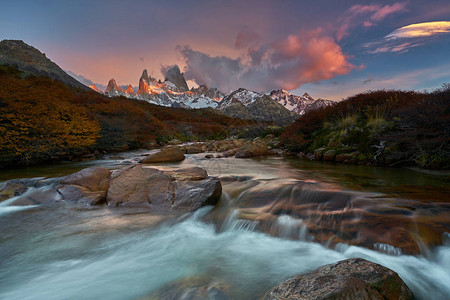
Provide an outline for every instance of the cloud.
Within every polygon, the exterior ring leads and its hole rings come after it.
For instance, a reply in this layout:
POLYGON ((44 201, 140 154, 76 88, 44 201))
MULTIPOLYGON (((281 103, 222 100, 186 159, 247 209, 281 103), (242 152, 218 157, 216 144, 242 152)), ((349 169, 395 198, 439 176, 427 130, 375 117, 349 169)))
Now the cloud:
POLYGON ((426 39, 436 35, 450 33, 450 22, 446 21, 440 21, 436 22, 430 22, 413 24, 401 27, 384 37, 382 41, 371 43, 364 45, 368 49, 368 53, 372 54, 392 52, 393 53, 405 53, 410 49, 424 44, 426 43, 426 39))
POLYGON ((402 2, 404 3, 395 3, 391 5, 386 5, 377 10, 371 17, 372 20, 376 21, 380 21, 389 15, 395 13, 400 12, 406 10, 406 2, 402 2))
POLYGON ((426 37, 438 34, 446 33, 450 33, 450 21, 439 21, 435 22, 430 22, 413 24, 401 27, 397 29, 385 37, 388 40, 404 38, 426 37))
POLYGON ((187 80, 194 80, 199 84, 205 84, 210 87, 216 87, 225 92, 243 87, 258 91, 268 91, 276 89, 294 90, 302 84, 321 80, 330 79, 336 76, 349 73, 355 66, 348 62, 348 58, 343 53, 339 45, 329 36, 324 35, 320 29, 295 35, 291 35, 284 39, 255 47, 247 47, 239 58, 232 58, 224 56, 213 56, 194 50, 189 46, 178 46, 177 49, 185 60, 185 75, 187 80))
POLYGON ((246 48, 252 46, 256 46, 256 45, 260 38, 260 36, 254 32, 247 29, 242 29, 239 33, 236 39, 235 46, 237 49, 241 49, 246 48))
POLYGON ((406 2, 397 2, 391 5, 387 5, 383 6, 378 4, 365 5, 357 4, 349 8, 339 20, 340 21, 340 25, 337 30, 336 36, 339 42, 344 36, 348 35, 351 28, 359 25, 363 25, 365 27, 370 27, 375 25, 382 20, 388 16, 395 13, 401 12, 406 10, 406 2))

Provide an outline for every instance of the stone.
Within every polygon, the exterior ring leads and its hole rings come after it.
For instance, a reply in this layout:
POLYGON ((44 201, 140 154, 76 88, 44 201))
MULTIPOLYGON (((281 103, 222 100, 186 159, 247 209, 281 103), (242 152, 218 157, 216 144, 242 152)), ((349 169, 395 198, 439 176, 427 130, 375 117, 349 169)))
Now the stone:
POLYGON ((324 152, 325 150, 325 148, 319 148, 315 150, 314 151, 314 159, 317 160, 321 160, 324 152))
POLYGON ((256 142, 250 142, 244 145, 235 155, 236 158, 244 158, 261 156, 268 155, 269 152, 267 143, 259 141, 254 141, 256 142))
POLYGON ((108 206, 135 205, 145 205, 149 206, 151 204, 169 208, 173 197, 174 189, 172 185, 173 178, 159 170, 152 168, 145 168, 140 165, 134 165, 129 167, 124 168, 114 171, 111 178, 110 187, 107 193, 106 199, 108 206))
POLYGON ((404 300, 413 299, 413 294, 399 276, 394 271, 375 263, 359 258, 342 260, 336 263, 323 266, 308 274, 296 276, 283 282, 266 293, 262 299, 343 299, 370 299, 391 300, 398 299, 404 300))
POLYGON ((90 167, 92 168, 87 168, 73 174, 66 176, 61 182, 61 184, 77 185, 85 188, 91 191, 102 191, 106 192, 109 187, 109 181, 111 176, 111 172, 107 169, 102 167, 90 167))
POLYGON ((199 167, 193 167, 191 168, 177 169, 177 170, 166 172, 168 174, 173 177, 177 180, 199 180, 206 179, 208 176, 206 170, 203 169, 199 167))
POLYGON ((61 180, 60 184, 57 188, 58 193, 62 196, 63 200, 81 204, 97 205, 106 202, 106 194, 110 184, 111 173, 108 169, 101 167, 90 167, 92 168, 87 168, 73 174, 67 176, 61 180))
POLYGON ((106 200, 109 206, 145 206, 154 208, 184 211, 193 211, 205 205, 215 205, 220 198, 222 190, 220 181, 216 178, 208 176, 205 170, 197 167, 182 169, 171 171, 162 171, 152 168, 143 167, 142 165, 134 165, 129 167, 120 169, 113 172, 109 189, 107 195, 106 200))
POLYGON ((211 159, 214 158, 214 155, 210 154, 209 154, 205 155, 206 160, 207 159, 211 159))
POLYGON ((239 148, 234 148, 236 149, 231 149, 224 152, 222 154, 223 157, 230 157, 235 156, 238 151, 239 151, 239 148))
POLYGON ((141 160, 140 163, 150 163, 171 162, 176 162, 181 161, 185 159, 185 157, 182 151, 179 147, 165 147, 158 151, 150 154, 141 160))
POLYGON ((203 153, 205 152, 204 148, 204 144, 198 143, 194 144, 185 145, 182 147, 182 151, 183 151, 187 154, 194 154, 203 153))
POLYGON ((334 150, 330 150, 326 151, 323 155, 323 160, 326 161, 332 161, 334 160, 336 151, 334 150))
POLYGON ((84 187, 75 185, 63 185, 57 188, 58 193, 62 196, 63 200, 68 201, 79 204, 96 205, 101 204, 105 202, 106 191, 92 191, 84 187))

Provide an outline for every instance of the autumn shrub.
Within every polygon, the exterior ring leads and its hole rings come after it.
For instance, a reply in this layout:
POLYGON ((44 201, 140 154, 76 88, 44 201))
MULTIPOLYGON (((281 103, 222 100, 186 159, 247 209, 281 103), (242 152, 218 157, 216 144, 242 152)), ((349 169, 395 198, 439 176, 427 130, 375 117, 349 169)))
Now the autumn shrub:
POLYGON ((365 159, 377 164, 384 162, 388 165, 392 162, 393 157, 400 157, 403 162, 431 168, 450 168, 450 87, 444 87, 431 93, 410 91, 370 91, 353 96, 332 106, 309 112, 287 127, 282 135, 282 143, 288 148, 294 151, 311 151, 321 146, 343 152, 356 150, 360 151, 365 159), (379 148, 382 141, 386 147, 375 162, 374 154, 379 148))

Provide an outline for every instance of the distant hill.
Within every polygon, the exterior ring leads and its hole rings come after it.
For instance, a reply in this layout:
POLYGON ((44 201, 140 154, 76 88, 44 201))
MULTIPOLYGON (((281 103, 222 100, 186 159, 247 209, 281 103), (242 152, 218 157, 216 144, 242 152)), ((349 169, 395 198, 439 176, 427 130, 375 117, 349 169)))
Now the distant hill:
POLYGON ((87 90, 89 88, 70 76, 65 72, 56 64, 46 57, 46 55, 42 53, 37 49, 20 40, 4 40, 0 42, 0 65, 8 65, 17 66, 18 69, 27 73, 28 74, 32 74, 38 76, 44 76, 62 82, 71 86, 87 90))

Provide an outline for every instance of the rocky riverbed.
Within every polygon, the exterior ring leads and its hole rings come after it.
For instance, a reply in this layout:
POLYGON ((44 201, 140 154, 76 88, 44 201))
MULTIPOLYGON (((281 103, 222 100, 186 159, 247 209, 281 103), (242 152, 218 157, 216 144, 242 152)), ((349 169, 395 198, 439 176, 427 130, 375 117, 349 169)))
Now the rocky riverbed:
MULTIPOLYGON (((409 295, 402 279, 418 299, 426 299, 429 294, 441 299, 450 293, 446 284, 449 278, 448 217, 449 206, 443 197, 448 191, 445 174, 436 173, 428 174, 412 170, 371 168, 360 166, 335 166, 314 162, 286 159, 277 155, 267 158, 268 147, 259 141, 249 145, 223 144, 217 142, 214 149, 205 149, 205 144, 194 144, 149 151, 125 153, 104 160, 80 163, 59 169, 23 169, 24 176, 40 172, 40 177, 5 180, 0 185, 0 224, 2 228, 0 262, 4 267, 0 272, 0 296, 10 299, 62 299, 106 297, 110 299, 180 299, 228 299, 279 299, 289 295, 353 295, 408 299, 409 295), (355 261, 343 269, 370 274, 355 278, 338 272, 339 268, 319 266, 357 257, 383 265, 378 267, 365 262, 355 261), (307 282, 320 282, 319 278, 335 278, 326 286, 311 283, 306 289, 300 286, 295 275, 309 278, 307 282), (159 159, 173 155, 179 157, 156 162, 145 160, 156 155, 159 159), (253 158, 242 158, 236 153, 248 151, 253 158), (291 283, 280 283, 292 276, 291 283), (261 149, 265 150, 266 156, 259 156, 261 149), (393 285, 378 284, 387 280, 393 285)), ((2 174, 11 177, 18 173, 2 174)))

